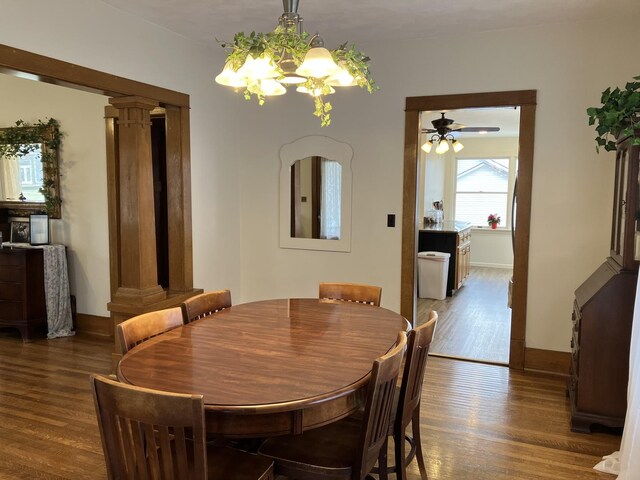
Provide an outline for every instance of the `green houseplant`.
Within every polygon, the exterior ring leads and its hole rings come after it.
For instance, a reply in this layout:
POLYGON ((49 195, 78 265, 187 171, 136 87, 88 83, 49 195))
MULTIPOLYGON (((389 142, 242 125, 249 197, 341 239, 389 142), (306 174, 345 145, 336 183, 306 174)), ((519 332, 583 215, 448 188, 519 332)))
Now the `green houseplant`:
POLYGON ((597 152, 602 146, 607 151, 616 151, 616 137, 621 136, 631 136, 633 145, 640 145, 640 137, 636 132, 640 130, 640 76, 635 76, 632 82, 628 82, 624 89, 608 87, 602 94, 601 99, 602 107, 591 107, 586 110, 589 118, 589 125, 595 125, 597 135, 595 139, 597 152))

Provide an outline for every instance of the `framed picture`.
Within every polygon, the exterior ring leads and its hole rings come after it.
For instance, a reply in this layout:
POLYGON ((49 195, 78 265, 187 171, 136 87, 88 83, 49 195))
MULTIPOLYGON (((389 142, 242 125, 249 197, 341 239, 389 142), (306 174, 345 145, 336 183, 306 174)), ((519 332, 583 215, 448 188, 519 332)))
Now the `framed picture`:
POLYGON ((29 243, 30 239, 30 227, 29 222, 17 221, 11 221, 11 237, 10 239, 11 243, 29 243))
POLYGON ((47 214, 32 214, 30 217, 30 241, 31 245, 47 245, 50 243, 49 238, 49 218, 47 214))

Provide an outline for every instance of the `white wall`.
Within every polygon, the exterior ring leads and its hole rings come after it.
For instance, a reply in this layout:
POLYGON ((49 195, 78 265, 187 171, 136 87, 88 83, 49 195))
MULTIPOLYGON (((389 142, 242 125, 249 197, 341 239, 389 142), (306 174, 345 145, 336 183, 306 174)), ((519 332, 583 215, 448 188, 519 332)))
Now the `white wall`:
MULTIPOLYGON (((222 52, 212 53, 178 36, 127 16, 98 2, 73 0, 46 2, 11 0, 3 8, 0 42, 138 80, 182 91, 191 95, 194 258, 195 284, 208 289, 231 287, 235 303, 259 298, 316 295, 319 280, 366 281, 383 286, 382 306, 399 309, 401 228, 386 228, 386 214, 401 216, 405 96, 525 89, 538 89, 532 213, 527 338, 528 347, 569 351, 570 313, 574 289, 603 261, 608 251, 613 166, 611 154, 595 155, 592 129, 587 125, 585 108, 598 103, 601 91, 609 85, 621 85, 638 72, 628 53, 640 50, 640 38, 635 34, 638 18, 621 19, 614 25, 591 23, 531 27, 475 34, 453 31, 451 36, 393 43, 359 45, 373 58, 372 70, 382 90, 371 96, 359 90, 340 91, 333 96, 332 126, 321 130, 310 99, 292 93, 270 100, 262 107, 214 84, 212 79, 222 66, 222 52), (284 144, 309 134, 324 134, 354 147, 352 252, 338 253, 280 249, 278 238, 278 149, 284 144), (435 61, 432 52, 447 52, 435 61)), ((325 39, 330 47, 343 39, 325 39)))
POLYGON ((18 119, 31 123, 53 117, 60 122, 63 136, 60 157, 60 193, 62 201, 62 219, 51 221, 51 242, 66 244, 71 293, 76 295, 78 312, 96 315, 108 315, 106 307, 110 295, 107 209, 106 154, 104 123, 104 107, 107 103, 107 97, 0 74, 0 127, 13 126, 18 119))
MULTIPOLYGON (((452 31, 452 36, 418 41, 360 46, 373 58, 372 69, 382 91, 370 96, 360 91, 339 91, 334 97, 333 124, 321 132, 302 100, 278 99, 283 108, 277 112, 278 128, 263 128, 255 145, 245 145, 254 161, 242 164, 242 226, 260 234, 243 234, 242 286, 248 298, 315 294, 318 281, 331 279, 369 282, 383 286, 382 306, 399 309, 401 228, 386 228, 386 213, 401 213, 405 97, 412 96, 527 89, 538 90, 530 249, 530 265, 526 339, 528 347, 569 351, 571 325, 570 312, 575 288, 604 260, 608 252, 613 173, 613 155, 595 153, 592 128, 588 126, 585 109, 599 101, 601 91, 608 86, 622 84, 638 73, 627 54, 640 46, 632 18, 614 26, 597 23, 545 26, 472 34, 452 31), (278 146, 307 133, 323 133, 352 145, 355 153, 353 163, 353 228, 352 251, 348 254, 283 250, 277 247, 277 185, 275 181, 278 146), (449 52, 437 61, 410 61, 417 58, 430 58, 428 52, 449 52)), ((256 115, 249 127, 267 124, 267 111, 254 108, 256 115)))

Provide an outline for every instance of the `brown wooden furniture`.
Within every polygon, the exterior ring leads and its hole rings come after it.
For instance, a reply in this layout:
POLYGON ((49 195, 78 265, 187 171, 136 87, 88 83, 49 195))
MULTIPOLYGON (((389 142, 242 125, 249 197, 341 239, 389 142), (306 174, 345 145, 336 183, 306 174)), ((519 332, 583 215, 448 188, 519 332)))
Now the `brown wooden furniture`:
POLYGON ((133 479, 146 478, 152 479, 229 480, 273 480, 273 463, 262 457, 227 448, 205 445, 204 406, 202 395, 188 395, 162 392, 130 386, 99 376, 91 375, 92 390, 109 479, 133 479))
POLYGON ((127 352, 135 346, 167 331, 183 325, 183 319, 181 307, 175 307, 173 308, 151 312, 134 317, 121 323, 116 326, 116 334, 122 353, 127 352))
POLYGON ((640 148, 623 139, 619 143, 616 161, 613 221, 610 256, 576 291, 572 318, 574 327, 571 341, 572 355, 572 369, 568 384, 571 407, 571 427, 573 431, 589 432, 592 424, 596 423, 611 427, 623 427, 625 418, 629 365, 629 352, 638 270, 638 253, 635 249, 638 226, 637 212, 639 187, 638 182, 640 148))
POLYGON ((261 437, 302 432, 343 418, 359 408, 365 396, 372 361, 392 348, 399 332, 411 328, 402 316, 388 310, 349 302, 328 302, 317 299, 283 299, 262 301, 232 306, 216 313, 216 321, 195 321, 151 339, 125 354, 118 366, 118 377, 121 381, 142 387, 185 393, 203 393, 208 433, 233 437, 261 437))
POLYGON ((349 283, 330 283, 324 282, 319 284, 319 298, 323 299, 338 300, 352 302, 363 303, 376 306, 380 305, 382 291, 381 287, 363 284, 349 283))
POLYGON ((430 344, 432 342, 437 322, 438 315, 435 311, 431 311, 426 323, 409 332, 407 344, 407 351, 402 380, 395 405, 394 419, 390 427, 389 434, 394 438, 395 456, 395 467, 389 470, 395 473, 397 480, 407 480, 406 467, 416 455, 422 480, 428 480, 422 450, 420 430, 420 411, 422 388, 430 344), (409 437, 405 432, 411 422, 413 437, 409 437), (405 438, 412 448, 407 456, 405 438))
POLYGON ((358 422, 351 417, 305 433, 301 435, 290 435, 270 438, 263 443, 259 449, 259 453, 274 460, 276 473, 300 480, 334 479, 355 480, 365 480, 379 459, 380 479, 386 479, 386 461, 387 431, 391 422, 391 412, 394 399, 395 387, 399 374, 407 336, 400 331, 395 347, 387 354, 374 361, 362 421, 358 422))
POLYGON ((219 311, 232 306, 231 295, 229 289, 206 292, 190 298, 184 301, 181 306, 183 314, 183 319, 185 324, 189 323, 194 320, 209 316, 219 311))
POLYGON ((467 222, 444 221, 438 224, 424 226, 419 232, 418 247, 418 252, 427 251, 434 251, 450 253, 446 292, 448 296, 452 296, 455 290, 461 288, 469 274, 470 264, 471 240, 471 225, 467 222))
POLYGON ((43 250, 33 248, 21 248, 1 247, 0 252, 0 327, 13 327, 19 330, 24 341, 31 341, 38 332, 46 334, 47 324, 44 283, 43 250))

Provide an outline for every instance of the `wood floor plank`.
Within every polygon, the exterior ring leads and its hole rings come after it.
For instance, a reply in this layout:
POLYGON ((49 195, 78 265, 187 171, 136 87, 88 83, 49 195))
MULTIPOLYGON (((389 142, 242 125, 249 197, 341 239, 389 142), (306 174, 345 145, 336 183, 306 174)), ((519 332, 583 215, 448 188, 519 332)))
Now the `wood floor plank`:
POLYGON ((470 274, 465 283, 454 295, 443 300, 425 299, 418 299, 417 306, 418 324, 426 320, 428 311, 436 310, 439 316, 438 325, 430 351, 436 354, 458 358, 478 360, 495 363, 507 364, 509 355, 511 311, 507 306, 508 284, 512 274, 512 269, 471 266, 470 274))
MULTIPOLYGON (((591 469, 601 457, 619 448, 620 437, 604 433, 584 434, 572 433, 569 428, 569 407, 562 378, 533 373, 515 372, 503 367, 430 356, 424 384, 421 411, 421 428, 425 457, 430 480, 547 480, 614 479, 591 469)), ((89 373, 110 373, 113 342, 99 337, 81 336, 23 344, 18 335, 0 330, 0 480, 44 479, 48 480, 81 479, 101 480, 107 478, 88 380, 89 373)), ((415 460, 409 468, 409 480, 418 480, 420 477, 415 460)))

